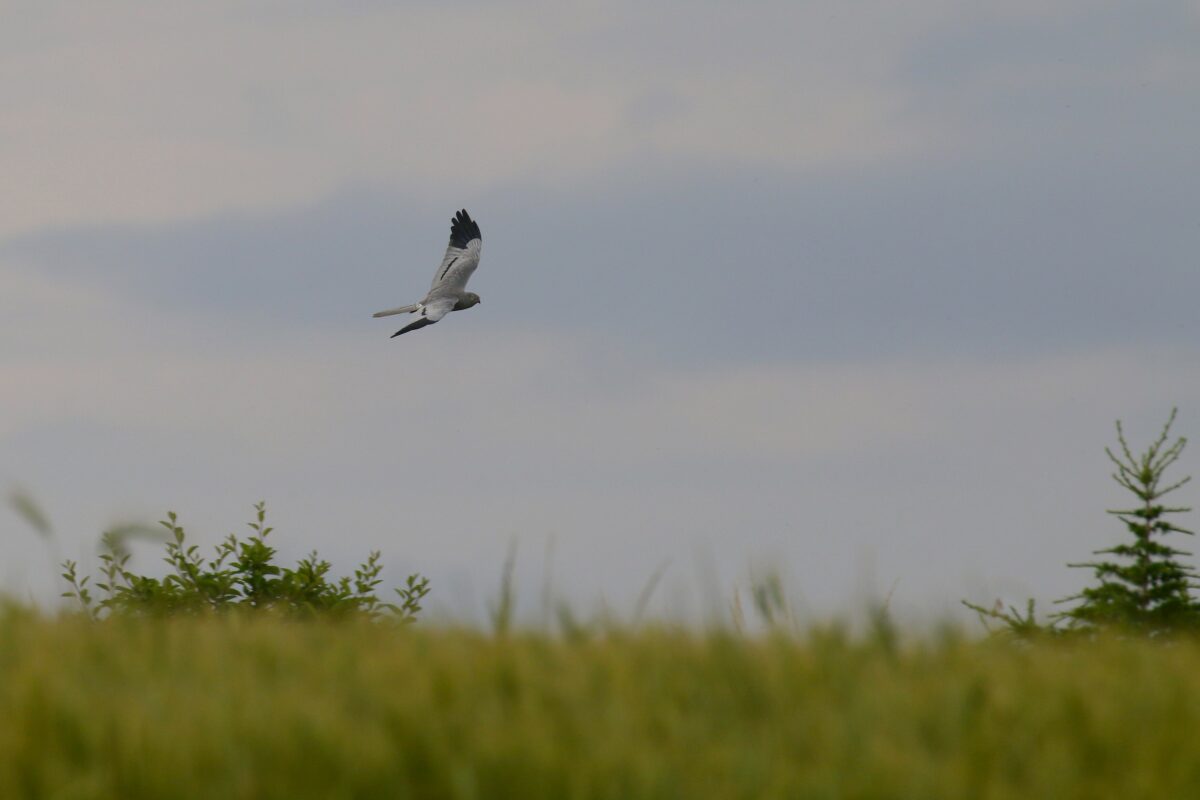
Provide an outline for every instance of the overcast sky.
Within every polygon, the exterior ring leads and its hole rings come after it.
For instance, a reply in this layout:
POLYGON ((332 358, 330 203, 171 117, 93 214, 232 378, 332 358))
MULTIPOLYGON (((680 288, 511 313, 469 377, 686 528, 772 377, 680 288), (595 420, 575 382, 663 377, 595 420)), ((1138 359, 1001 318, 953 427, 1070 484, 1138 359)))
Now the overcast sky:
MULTIPOLYGON (((547 3, 8 3, 0 40, 0 490, 24 487, 42 502, 59 531, 58 555, 93 560, 97 533, 118 520, 154 520, 171 508, 202 543, 237 529, 264 498, 288 557, 317 548, 342 568, 381 548, 391 581, 414 569, 430 575, 439 612, 477 619, 496 590, 505 551, 516 540, 522 608, 536 615, 544 583, 580 607, 627 611, 654 570, 669 563, 653 611, 676 615, 719 606, 765 571, 778 569, 802 614, 851 613, 873 595, 915 619, 959 614, 957 601, 1063 597, 1088 577, 1061 566, 1122 537, 1103 509, 1124 503, 1103 455, 1118 417, 1141 447, 1177 404, 1181 435, 1200 431, 1200 4, 1075 2, 547 3), (482 225, 484 258, 471 284, 484 303, 401 340, 372 311, 420 299, 443 252, 453 211, 464 206, 482 225)), ((15 593, 52 597, 50 552, 8 511, 0 515, 0 585, 15 593)))

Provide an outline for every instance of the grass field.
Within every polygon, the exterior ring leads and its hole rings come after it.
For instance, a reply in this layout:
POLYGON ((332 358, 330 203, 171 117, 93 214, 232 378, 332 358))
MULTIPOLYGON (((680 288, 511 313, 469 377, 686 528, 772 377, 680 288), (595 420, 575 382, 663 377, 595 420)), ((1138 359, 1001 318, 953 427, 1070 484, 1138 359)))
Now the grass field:
POLYGON ((721 798, 1007 798, 1200 797, 1200 644, 1108 641, 1025 645, 948 635, 894 647, 884 638, 853 640, 832 628, 796 637, 747 638, 733 632, 698 633, 664 629, 612 631, 579 642, 524 632, 502 637, 461 629, 251 619, 88 622, 11 610, 0 615, 0 797, 7 798, 721 798))

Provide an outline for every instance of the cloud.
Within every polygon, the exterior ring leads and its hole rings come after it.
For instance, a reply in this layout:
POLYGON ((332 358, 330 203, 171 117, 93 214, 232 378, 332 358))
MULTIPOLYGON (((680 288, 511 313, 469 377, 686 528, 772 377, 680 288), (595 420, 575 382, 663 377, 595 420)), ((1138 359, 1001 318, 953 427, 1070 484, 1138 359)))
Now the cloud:
POLYGON ((666 458, 721 457, 782 459, 862 452, 946 435, 946 420, 966 421, 958 411, 998 403, 1012 410, 1069 406, 1125 374, 1130 385, 1190 387, 1194 379, 1185 351, 1163 348, 1158 358, 1132 347, 989 360, 912 357, 833 362, 777 361, 676 364, 611 343, 548 329, 500 329, 483 338, 456 318, 416 343, 386 339, 386 331, 365 320, 360 330, 310 334, 261 326, 251 318, 230 319, 217 331, 208 312, 162 311, 122 297, 16 271, 0 272, 0 338, 23 343, 0 360, 11 381, 1 433, 74 422, 236 437, 286 449, 328 444, 328 421, 345 419, 372 429, 394 418, 429 420, 411 435, 416 449, 434 451, 441 436, 469 436, 475 444, 501 452, 523 447, 630 463, 666 458))
POLYGON ((0 359, 10 386, 0 435, 70 423, 143 429, 151 432, 230 436, 287 451, 327 444, 327 420, 352 419, 383 426, 389 418, 429 419, 410 439, 417 451, 436 451, 439 437, 470 426, 475 443, 500 451, 531 446, 564 455, 570 451, 619 460, 727 454, 749 457, 838 450, 865 436, 896 435, 911 427, 903 418, 889 417, 883 402, 869 403, 871 390, 852 369, 772 367, 663 371, 665 365, 561 334, 510 331, 471 341, 448 325, 412 348, 386 339, 384 330, 364 324, 362 332, 295 341, 241 320, 224 331, 212 331, 209 317, 195 313, 166 313, 113 296, 13 271, 0 284, 4 301, 0 337, 28 343, 0 359), (792 410, 808 405, 811 426, 797 425, 792 410), (371 391, 398 380, 404 391, 371 391), (376 374, 394 368, 397 358, 402 365, 394 377, 376 374), (487 426, 469 425, 486 418, 487 426))
MULTIPOLYGON (((1200 290, 1194 255, 1200 245, 1200 229, 1188 215, 1200 196, 1172 152, 1140 155, 1146 163, 1087 161, 1050 150, 1034 161, 927 166, 900 174, 803 177, 769 171, 681 170, 666 176, 614 171, 603 185, 554 192, 525 185, 489 195, 468 206, 483 225, 486 254, 472 285, 486 300, 477 314, 456 316, 454 328, 525 331, 552 329, 649 353, 673 363, 944 357, 983 358, 1177 342, 1200 335, 1200 318, 1191 313, 1190 297, 1200 290)), ((255 215, 225 215, 170 224, 81 227, 13 238, 0 244, 0 265, 125 297, 135 310, 206 316, 214 329, 234 318, 260 321, 302 338, 364 330, 364 314, 420 297, 446 242, 449 203, 440 211, 397 191, 363 190, 332 195, 302 208, 255 215)))
POLYGON ((200 6, 117 4, 67 15, 27 4, 6 28, 1 68, 12 77, 0 92, 8 112, 0 163, 8 189, 0 203, 0 232, 52 225, 177 219, 234 210, 261 210, 303 202, 351 183, 375 182, 424 196, 457 197, 517 181, 558 187, 602 176, 618 164, 696 159, 808 169, 887 160, 923 148, 927 130, 901 113, 909 90, 893 79, 894 62, 940 11, 936 3, 899 15, 878 4, 872 26, 831 6, 766 5, 754 13, 679 5, 651 10, 631 4, 561 10, 534 3, 377 6, 357 10, 301 9, 255 13, 229 3, 200 6), (649 119, 635 112, 649 95, 678 97, 673 113, 649 119))
POLYGON ((1200 66, 1188 35, 1196 23, 1184 5, 1164 3, 1155 14, 1087 3, 1015 4, 971 10, 940 0, 904 4, 868 3, 852 12, 835 3, 760 3, 751 10, 689 4, 598 4, 564 9, 533 2, 497 4, 371 4, 351 9, 275 5, 250 11, 236 4, 113 4, 69 14, 21 3, 0 35, 0 69, 14 78, 0 87, 7 118, 0 155, 6 190, 0 197, 0 236, 47 227, 175 220, 295 207, 355 185, 381 186, 440 206, 525 185, 556 192, 603 184, 614 171, 666 175, 674 168, 779 170, 805 176, 903 170, 909 164, 1026 157, 1053 149, 1108 142, 1107 156, 1151 143, 1186 157, 1196 124, 1187 114, 1200 66))

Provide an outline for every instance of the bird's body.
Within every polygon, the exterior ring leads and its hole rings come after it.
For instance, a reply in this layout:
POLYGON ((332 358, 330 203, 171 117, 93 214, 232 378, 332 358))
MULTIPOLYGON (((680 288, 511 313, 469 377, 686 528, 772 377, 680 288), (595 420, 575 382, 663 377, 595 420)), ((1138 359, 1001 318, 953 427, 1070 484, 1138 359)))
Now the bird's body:
POLYGON ((374 313, 375 318, 414 312, 419 317, 393 334, 393 338, 407 332, 434 324, 451 311, 465 310, 479 303, 481 298, 476 294, 465 290, 467 282, 479 264, 481 248, 481 233, 479 227, 463 208, 452 218, 450 241, 443 259, 436 272, 430 289, 425 298, 417 303, 374 313))

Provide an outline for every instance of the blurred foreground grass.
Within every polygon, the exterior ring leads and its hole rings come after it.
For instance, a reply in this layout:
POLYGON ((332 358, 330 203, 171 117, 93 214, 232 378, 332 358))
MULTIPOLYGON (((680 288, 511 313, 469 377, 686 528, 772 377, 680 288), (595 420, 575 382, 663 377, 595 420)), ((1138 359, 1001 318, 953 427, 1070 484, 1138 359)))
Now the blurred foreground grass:
POLYGON ((981 642, 948 635, 894 647, 887 637, 854 640, 832 628, 778 639, 660 629, 613 631, 577 642, 532 633, 501 636, 456 629, 261 619, 84 620, 76 617, 51 618, 16 609, 0 613, 0 798, 640 798, 967 798, 1199 797, 1200 777, 1200 645, 1189 642, 981 642))

